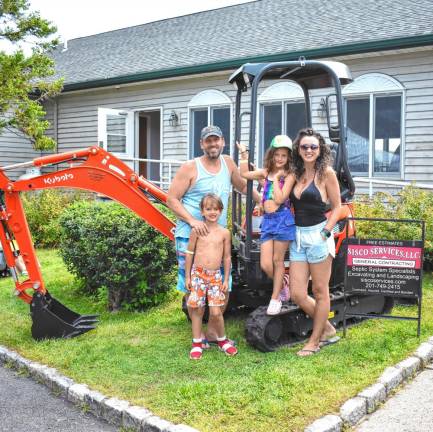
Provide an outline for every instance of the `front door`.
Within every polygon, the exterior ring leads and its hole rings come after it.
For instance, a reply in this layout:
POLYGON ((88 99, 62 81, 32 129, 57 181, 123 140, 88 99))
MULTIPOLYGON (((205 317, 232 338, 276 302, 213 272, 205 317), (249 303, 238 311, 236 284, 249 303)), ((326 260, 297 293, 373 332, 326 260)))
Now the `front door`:
POLYGON ((138 170, 139 174, 156 184, 159 185, 163 171, 163 167, 159 161, 161 157, 161 142, 160 144, 161 136, 160 130, 161 124, 161 114, 160 110, 139 111, 138 115, 138 158, 139 156, 138 170))

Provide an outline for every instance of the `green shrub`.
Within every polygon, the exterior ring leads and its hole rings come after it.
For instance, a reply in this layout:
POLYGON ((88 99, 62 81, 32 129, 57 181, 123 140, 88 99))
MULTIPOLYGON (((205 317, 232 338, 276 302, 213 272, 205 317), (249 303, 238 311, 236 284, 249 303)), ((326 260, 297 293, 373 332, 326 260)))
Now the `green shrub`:
MULTIPOLYGON (((433 260, 433 193, 429 191, 419 189, 414 185, 403 188, 399 194, 395 196, 382 192, 375 194, 371 200, 355 202, 355 216, 358 217, 425 220, 425 257, 429 260, 433 260)), ((378 238, 408 240, 415 239, 421 239, 421 230, 419 225, 406 223, 380 222, 369 221, 363 222, 359 221, 356 223, 358 236, 366 238, 378 238)))
POLYGON ((60 215, 65 208, 73 202, 84 198, 86 195, 79 191, 71 190, 48 189, 46 190, 25 192, 21 194, 23 204, 33 241, 36 247, 58 247, 60 235, 61 232, 59 222, 60 215))
POLYGON ((176 278, 174 270, 175 258, 174 245, 165 237, 152 228, 129 210, 114 202, 76 202, 65 210, 60 219, 62 231, 60 251, 68 269, 81 280, 83 289, 89 293, 97 295, 106 292, 108 293, 108 306, 110 310, 117 310, 122 307, 132 310, 141 310, 160 303, 165 299, 176 278))

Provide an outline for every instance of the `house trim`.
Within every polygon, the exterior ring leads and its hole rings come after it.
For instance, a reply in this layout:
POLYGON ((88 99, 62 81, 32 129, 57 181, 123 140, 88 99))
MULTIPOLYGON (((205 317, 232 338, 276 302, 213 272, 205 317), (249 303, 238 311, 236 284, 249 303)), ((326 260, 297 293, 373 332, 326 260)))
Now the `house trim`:
POLYGON ((223 70, 236 68, 247 62, 267 62, 295 60, 300 56, 304 56, 310 59, 317 58, 354 54, 414 47, 429 45, 433 45, 433 34, 418 36, 381 40, 322 48, 289 52, 262 56, 238 58, 219 62, 167 69, 141 73, 104 79, 86 81, 77 83, 65 84, 63 92, 82 89, 103 87, 141 81, 204 73, 219 70, 223 70))

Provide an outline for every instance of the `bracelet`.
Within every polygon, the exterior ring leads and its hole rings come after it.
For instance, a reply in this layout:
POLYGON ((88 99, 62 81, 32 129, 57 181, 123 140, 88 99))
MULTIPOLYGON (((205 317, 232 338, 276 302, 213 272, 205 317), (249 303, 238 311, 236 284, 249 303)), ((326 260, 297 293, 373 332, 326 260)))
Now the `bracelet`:
POLYGON ((328 229, 324 228, 321 231, 322 238, 323 237, 327 239, 331 237, 331 233, 328 229))
POLYGON ((248 159, 242 159, 238 162, 241 163, 248 163, 248 159))
POLYGON ((185 249, 185 253, 190 255, 194 255, 194 251, 186 250, 185 249))

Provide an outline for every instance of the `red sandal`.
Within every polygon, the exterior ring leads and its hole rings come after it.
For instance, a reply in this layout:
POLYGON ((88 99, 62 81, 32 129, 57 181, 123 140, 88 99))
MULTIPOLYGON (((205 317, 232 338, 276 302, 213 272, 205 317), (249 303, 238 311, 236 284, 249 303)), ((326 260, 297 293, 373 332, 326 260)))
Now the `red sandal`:
POLYGON ((192 360, 200 360, 202 357, 203 350, 202 346, 202 342, 193 342, 192 345, 191 352, 190 350, 189 358, 192 360))
POLYGON ((227 356, 235 356, 238 352, 237 348, 226 338, 223 340, 218 342, 219 349, 224 352, 227 356))

